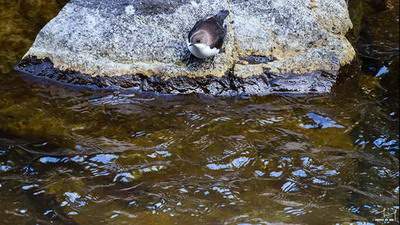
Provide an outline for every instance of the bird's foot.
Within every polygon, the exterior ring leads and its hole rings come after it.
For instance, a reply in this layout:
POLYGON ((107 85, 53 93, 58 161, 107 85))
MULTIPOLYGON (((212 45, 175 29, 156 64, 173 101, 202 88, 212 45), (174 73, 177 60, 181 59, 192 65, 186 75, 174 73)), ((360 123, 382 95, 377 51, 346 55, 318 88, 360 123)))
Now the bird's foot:
POLYGON ((216 56, 213 56, 211 59, 211 63, 212 69, 215 69, 215 60, 216 56))

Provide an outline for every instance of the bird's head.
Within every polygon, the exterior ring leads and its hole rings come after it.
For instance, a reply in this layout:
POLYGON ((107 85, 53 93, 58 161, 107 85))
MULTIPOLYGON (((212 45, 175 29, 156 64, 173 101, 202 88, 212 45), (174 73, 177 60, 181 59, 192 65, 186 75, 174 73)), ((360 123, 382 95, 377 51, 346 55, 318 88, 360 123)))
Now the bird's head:
POLYGON ((199 31, 192 35, 190 39, 190 46, 195 46, 199 48, 204 47, 202 46, 207 46, 210 38, 208 34, 209 33, 207 33, 203 31, 199 31))

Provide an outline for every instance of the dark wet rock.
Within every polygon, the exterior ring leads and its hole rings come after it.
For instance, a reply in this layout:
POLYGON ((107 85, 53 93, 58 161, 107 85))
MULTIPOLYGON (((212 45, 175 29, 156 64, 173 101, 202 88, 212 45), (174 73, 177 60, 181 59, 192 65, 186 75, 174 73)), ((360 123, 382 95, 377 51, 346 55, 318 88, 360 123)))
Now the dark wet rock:
POLYGON ((271 62, 277 59, 270 56, 262 56, 254 55, 250 55, 248 56, 244 56, 239 59, 245 62, 244 64, 259 64, 271 62))
POLYGON ((216 95, 236 95, 240 94, 261 95, 280 92, 310 93, 322 93, 329 92, 336 79, 336 75, 341 66, 350 62, 355 54, 351 45, 344 36, 352 26, 345 1, 324 0, 307 2, 300 0, 258 1, 221 1, 199 0, 189 2, 180 0, 167 1, 153 0, 142 1, 124 0, 120 1, 74 0, 65 6, 58 16, 46 25, 37 36, 34 44, 17 67, 18 71, 74 84, 104 87, 113 87, 132 88, 136 90, 175 94, 202 93, 216 95), (214 14, 222 9, 230 9, 231 14, 227 20, 228 32, 222 53, 212 59, 204 61, 189 61, 186 45, 186 35, 197 20, 206 16, 214 14))
POLYGON ((198 93, 219 96, 254 95, 262 95, 278 93, 328 93, 335 80, 335 75, 328 74, 323 72, 314 72, 300 76, 295 74, 275 75, 267 72, 259 75, 246 78, 242 78, 229 74, 219 77, 210 76, 202 77, 182 77, 164 78, 160 76, 129 75, 113 76, 99 76, 95 77, 78 72, 70 71, 63 71, 56 69, 49 59, 26 58, 16 69, 22 72, 56 80, 77 85, 85 85, 103 88, 129 88, 138 91, 151 92, 167 94, 181 94, 198 93))

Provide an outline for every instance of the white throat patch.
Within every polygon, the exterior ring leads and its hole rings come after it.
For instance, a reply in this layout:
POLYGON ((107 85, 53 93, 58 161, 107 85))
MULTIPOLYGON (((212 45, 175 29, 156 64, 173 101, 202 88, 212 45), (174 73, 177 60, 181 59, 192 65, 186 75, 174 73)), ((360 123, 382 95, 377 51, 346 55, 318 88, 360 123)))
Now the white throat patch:
POLYGON ((201 43, 199 43, 191 45, 188 42, 188 48, 191 53, 196 57, 202 59, 214 56, 220 52, 220 50, 216 48, 212 48, 212 50, 208 45, 201 43))

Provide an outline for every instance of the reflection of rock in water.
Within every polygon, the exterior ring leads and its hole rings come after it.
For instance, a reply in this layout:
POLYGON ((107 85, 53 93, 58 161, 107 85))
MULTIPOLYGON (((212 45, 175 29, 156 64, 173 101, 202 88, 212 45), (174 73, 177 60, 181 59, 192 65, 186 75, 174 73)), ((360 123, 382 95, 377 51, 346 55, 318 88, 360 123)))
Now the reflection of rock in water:
POLYGON ((398 20, 399 16, 399 1, 385 0, 372 0, 366 1, 352 0, 350 5, 362 7, 353 7, 352 13, 353 17, 353 21, 358 21, 359 33, 360 36, 355 40, 360 59, 361 69, 353 72, 358 73, 359 85, 365 95, 375 100, 373 104, 360 105, 358 118, 354 118, 357 122, 351 132, 356 144, 363 148, 369 147, 375 149, 384 150, 398 154, 399 146, 398 124, 399 106, 398 100, 399 96, 398 82, 399 80, 399 30, 398 20))
POLYGON ((21 71, 77 84, 94 84, 102 87, 112 85, 126 88, 133 87, 139 90, 174 94, 195 92, 217 95, 232 95, 245 94, 262 95, 278 92, 316 93, 329 92, 334 82, 340 66, 349 63, 355 55, 353 48, 344 36, 352 26, 345 1, 323 0, 312 6, 302 0, 256 1, 214 1, 204 0, 188 3, 182 0, 166 1, 153 0, 149 1, 91 1, 75 0, 67 4, 57 17, 43 28, 26 57, 17 68, 21 71), (186 37, 194 22, 221 9, 231 9, 231 15, 228 19, 228 32, 223 51, 212 60, 187 64, 187 56, 186 37), (48 69, 38 69, 38 64, 44 64, 48 69))

